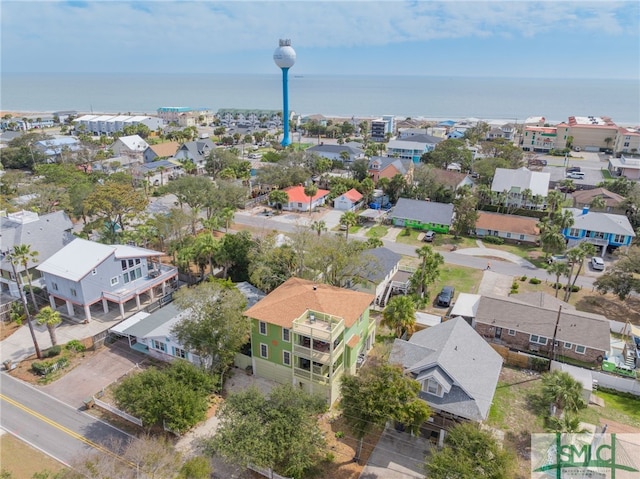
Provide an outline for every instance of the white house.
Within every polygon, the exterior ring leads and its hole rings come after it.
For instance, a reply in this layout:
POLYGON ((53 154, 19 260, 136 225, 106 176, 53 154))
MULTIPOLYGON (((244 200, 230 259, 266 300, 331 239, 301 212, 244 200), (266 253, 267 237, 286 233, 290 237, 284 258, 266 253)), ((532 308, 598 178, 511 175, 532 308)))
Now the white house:
POLYGON ((132 135, 130 136, 124 136, 117 139, 110 147, 115 155, 142 155, 149 146, 146 141, 137 135, 132 135))
POLYGON ((334 199, 334 208, 338 210, 345 211, 354 211, 359 208, 362 203, 363 195, 355 189, 353 187, 352 189, 334 199))
POLYGON ((501 199, 501 202, 510 205, 515 205, 521 208, 540 209, 544 209, 544 202, 540 202, 536 205, 532 200, 534 196, 547 199, 550 177, 550 173, 532 171, 523 167, 515 170, 513 169, 497 168, 494 177, 491 188, 492 191, 501 194, 506 194, 505 198, 501 199), (528 198, 525 197, 525 192, 530 194, 528 198))
POLYGON ((288 194, 289 199, 287 205, 282 205, 282 209, 294 211, 309 211, 310 209, 314 209, 325 204, 326 198, 330 192, 329 190, 318 189, 315 195, 311 199, 304 193, 304 186, 299 185, 286 188, 282 190, 288 194))

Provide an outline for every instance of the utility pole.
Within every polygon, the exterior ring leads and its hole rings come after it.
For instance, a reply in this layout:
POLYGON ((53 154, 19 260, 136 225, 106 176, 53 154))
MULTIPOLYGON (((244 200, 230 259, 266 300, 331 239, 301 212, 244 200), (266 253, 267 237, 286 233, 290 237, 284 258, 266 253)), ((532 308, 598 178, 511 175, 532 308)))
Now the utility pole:
POLYGON ((12 256, 10 256, 10 262, 12 266, 13 272, 19 289, 20 297, 22 301, 26 317, 27 322, 35 348, 37 358, 42 359, 41 352, 36 338, 31 316, 26 298, 24 294, 23 285, 21 284, 20 277, 17 272, 15 264, 12 256))
POLYGON ((561 316, 562 306, 559 306, 558 314, 557 317, 555 325, 553 337, 552 341, 552 345, 549 364, 549 370, 551 367, 551 361, 555 359, 556 351, 556 338, 558 329, 559 321, 561 316))

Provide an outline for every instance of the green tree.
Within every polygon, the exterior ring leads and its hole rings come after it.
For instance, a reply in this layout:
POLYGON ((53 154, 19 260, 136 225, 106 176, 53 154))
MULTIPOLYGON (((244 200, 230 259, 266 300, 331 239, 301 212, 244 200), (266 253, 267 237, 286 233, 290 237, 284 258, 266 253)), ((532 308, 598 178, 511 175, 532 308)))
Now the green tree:
POLYGON ((314 221, 310 226, 313 231, 317 232, 318 236, 321 236, 322 232, 327 231, 327 227, 325 221, 321 220, 317 221, 314 221))
POLYGON ((311 215, 313 209, 312 205, 313 201, 313 197, 317 194, 318 190, 318 188, 315 184, 311 183, 310 183, 304 187, 304 191, 305 195, 309 198, 309 214, 311 215))
POLYGON ((249 252, 252 248, 254 243, 251 234, 247 231, 242 231, 235 234, 226 234, 220 242, 220 247, 217 252, 215 262, 223 268, 223 277, 226 279, 228 275, 234 282, 248 281, 249 277, 248 266, 249 268, 249 252))
POLYGON ((444 259, 442 255, 436 252, 428 245, 425 245, 420 248, 416 249, 416 253, 420 259, 420 266, 410 278, 410 282, 413 289, 417 294, 421 301, 427 301, 429 296, 428 291, 429 286, 439 277, 439 267, 444 263, 444 259))
POLYGON ((471 478, 478 479, 482 478, 491 479, 511 479, 515 473, 515 459, 512 453, 502 447, 490 432, 483 430, 475 423, 466 422, 457 425, 450 430, 445 438, 444 449, 433 451, 430 455, 426 464, 427 476, 431 479, 464 479, 471 478))
POLYGON ((354 179, 361 182, 365 180, 365 179, 369 177, 368 166, 368 160, 364 159, 356 159, 350 166, 350 171, 354 179))
POLYGON ((590 203, 589 206, 591 210, 604 210, 607 206, 605 201, 603 197, 601 196, 595 196, 590 203))
POLYGON ((566 247, 566 241, 560 229, 557 225, 547 222, 542 222, 539 224, 540 230, 540 240, 543 252, 548 256, 552 254, 563 252, 566 247))
POLYGON ((439 143, 434 150, 422 156, 421 161, 431 164, 439 168, 445 169, 452 163, 458 163, 463 171, 467 171, 471 168, 472 152, 466 146, 464 141, 456 139, 448 139, 439 143))
POLYGON ((547 419, 547 429, 551 431, 551 432, 568 434, 579 434, 589 432, 586 428, 582 427, 581 422, 579 417, 573 413, 565 412, 561 417, 551 416, 547 419))
POLYGON ((587 406, 582 396, 583 385, 572 377, 569 373, 557 370, 542 375, 542 398, 549 403, 554 405, 556 409, 556 416, 560 417, 563 412, 575 413, 587 406))
POLYGON ((219 414, 220 423, 215 435, 208 443, 208 449, 217 453, 230 462, 245 466, 251 464, 265 468, 269 468, 282 475, 299 479, 309 477, 309 471, 318 465, 322 459, 325 443, 318 421, 318 414, 327 409, 323 398, 309 395, 300 389, 289 384, 276 386, 267 398, 255 386, 230 395, 225 402, 219 414))
POLYGON ((46 306, 39 311, 35 317, 37 325, 46 325, 51 339, 52 346, 57 346, 57 341, 55 328, 62 322, 61 314, 56 310, 52 309, 50 306, 46 306))
POLYGON ((187 313, 185 317, 174 326, 172 332, 185 349, 194 353, 200 358, 202 365, 212 372, 224 373, 233 363, 235 355, 246 342, 250 332, 250 322, 242 313, 246 304, 246 299, 232 284, 218 281, 202 283, 196 287, 187 289, 183 288, 176 293, 176 304, 187 313))
POLYGON ((346 239, 348 242, 349 230, 350 228, 358 224, 358 217, 355 213, 351 211, 347 211, 341 215, 340 220, 340 224, 346 226, 345 235, 346 233, 346 239))
POLYGON ((383 317, 381 325, 393 330, 397 338, 401 338, 406 334, 411 334, 414 332, 416 320, 415 317, 415 306, 411 298, 405 295, 399 295, 391 298, 383 311, 383 317))
POLYGON ((375 364, 371 360, 368 365, 362 368, 359 375, 344 375, 341 380, 341 391, 342 399, 340 403, 344 419, 354 436, 359 442, 354 460, 359 461, 361 454, 364 437, 375 428, 383 427, 387 421, 393 420, 401 422, 414 431, 431 416, 431 411, 427 404, 419 397, 420 383, 404 374, 401 367, 384 363, 375 364))
POLYGON ((127 223, 145 210, 148 204, 148 201, 144 194, 134 189, 131 185, 114 181, 107 181, 102 185, 98 185, 93 192, 88 195, 85 201, 85 208, 91 214, 95 214, 106 221, 106 225, 108 230, 114 239, 117 232, 117 224, 123 232, 127 223))
POLYGON ((604 294, 608 292, 611 292, 617 295, 622 302, 629 296, 631 292, 640 292, 640 246, 634 245, 623 251, 619 251, 618 254, 619 259, 603 274, 594 282, 594 285, 600 293, 604 294))
POLYGON ((39 255, 39 252, 31 249, 31 245, 27 244, 21 244, 14 246, 13 251, 11 254, 11 260, 14 265, 20 265, 24 270, 25 275, 26 275, 29 288, 29 292, 34 309, 36 312, 38 308, 33 291, 31 276, 29 270, 29 263, 35 263, 39 255))
POLYGON ((150 368, 136 374, 130 375, 123 379, 113 390, 116 403, 119 407, 142 420, 144 426, 148 428, 163 424, 173 430, 181 432, 185 431, 205 418, 208 407, 208 398, 214 389, 214 377, 187 361, 177 360, 171 363, 169 367, 161 370, 150 368))
POLYGON ((274 190, 269 193, 269 203, 275 206, 276 210, 281 211, 284 205, 288 205, 289 201, 289 197, 287 192, 282 190, 274 190))
POLYGON ((584 265, 584 260, 589 256, 595 256, 596 249, 594 245, 586 242, 582 242, 578 246, 571 249, 567 252, 567 254, 570 264, 570 275, 569 275, 565 291, 564 301, 566 302, 569 300, 578 277, 580 274, 584 265), (571 274, 577 264, 577 270, 571 282, 571 274))
POLYGON ((550 264, 547 269, 547 272, 554 275, 556 279, 554 285, 555 293, 555 297, 558 298, 560 276, 569 276, 569 267, 567 263, 562 261, 557 261, 550 264))
POLYGON ((456 237, 459 235, 467 235, 472 231, 474 231, 478 217, 477 204, 478 202, 476 197, 472 194, 470 190, 464 189, 454 201, 454 218, 453 227, 456 237))
POLYGON ((210 202, 215 193, 215 189, 212 183, 208 178, 201 176, 183 176, 169 183, 166 188, 167 192, 175 194, 181 209, 185 204, 191 209, 191 220, 192 234, 196 234, 198 218, 200 213, 210 202))
POLYGON ((287 244, 277 246, 276 241, 276 233, 258 239, 249 252, 249 260, 250 282, 260 289, 268 293, 294 275, 297 269, 297 258, 294 250, 287 244))

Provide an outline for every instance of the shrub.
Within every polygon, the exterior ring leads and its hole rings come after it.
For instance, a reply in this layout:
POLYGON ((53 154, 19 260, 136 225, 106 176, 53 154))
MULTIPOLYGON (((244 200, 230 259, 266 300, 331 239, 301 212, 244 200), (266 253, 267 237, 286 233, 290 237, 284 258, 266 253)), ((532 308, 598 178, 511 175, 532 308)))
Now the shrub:
POLYGON ((531 361, 531 368, 536 371, 544 371, 548 370, 549 366, 549 361, 548 359, 540 358, 532 358, 531 361))
POLYGON ((514 280, 511 286, 511 287, 512 290, 516 290, 516 292, 519 288, 519 283, 518 283, 514 280))
POLYGON ((504 244, 504 239, 500 237, 496 236, 487 236, 482 239, 483 243, 484 242, 492 244, 500 245, 504 244))
POLYGON ((34 361, 32 364, 32 369, 36 374, 44 376, 59 369, 61 369, 67 366, 69 362, 66 357, 62 357, 56 360, 44 361, 34 361))
POLYGON ((52 346, 52 347, 45 350, 44 350, 42 354, 43 358, 51 358, 60 355, 62 349, 60 345, 55 345, 57 346, 52 346))
POLYGON ((74 340, 69 341, 64 347, 66 351, 84 352, 86 350, 85 346, 79 341, 74 339, 74 340))
POLYGON ((331 463, 334 462, 335 458, 335 454, 331 452, 327 452, 324 459, 327 463, 331 463))
POLYGON ((556 283, 550 286, 553 288, 557 290, 558 289, 562 289, 563 287, 563 286, 560 282, 556 283))
MULTIPOLYGON (((569 289, 570 287, 572 293, 574 293, 580 291, 580 287, 576 285, 572 285, 574 286, 569 286, 569 289)), ((567 290, 567 286, 566 285, 562 287, 562 289, 567 290)))
POLYGON ((337 431, 335 434, 336 439, 340 439, 344 438, 344 432, 342 431, 337 431))
POLYGON ((525 282, 527 280, 527 276, 526 275, 522 275, 524 276, 520 277, 520 281, 523 282, 525 282))
POLYGON ((402 236, 410 236, 411 234, 411 229, 409 228, 405 228, 402 233, 402 236))
POLYGON ((533 277, 529 279, 529 283, 532 284, 537 285, 541 283, 541 280, 537 278, 533 277))

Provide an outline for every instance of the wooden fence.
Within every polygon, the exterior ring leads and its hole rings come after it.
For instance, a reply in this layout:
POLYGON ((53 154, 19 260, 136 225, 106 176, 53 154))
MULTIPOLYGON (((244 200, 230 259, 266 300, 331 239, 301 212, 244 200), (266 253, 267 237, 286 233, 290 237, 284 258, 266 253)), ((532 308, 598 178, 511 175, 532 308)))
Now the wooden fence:
POLYGON ((531 361, 534 359, 533 357, 522 353, 512 351, 507 347, 501 345, 495 344, 490 344, 493 349, 501 355, 507 365, 521 368, 526 369, 531 369, 532 365, 531 361))

